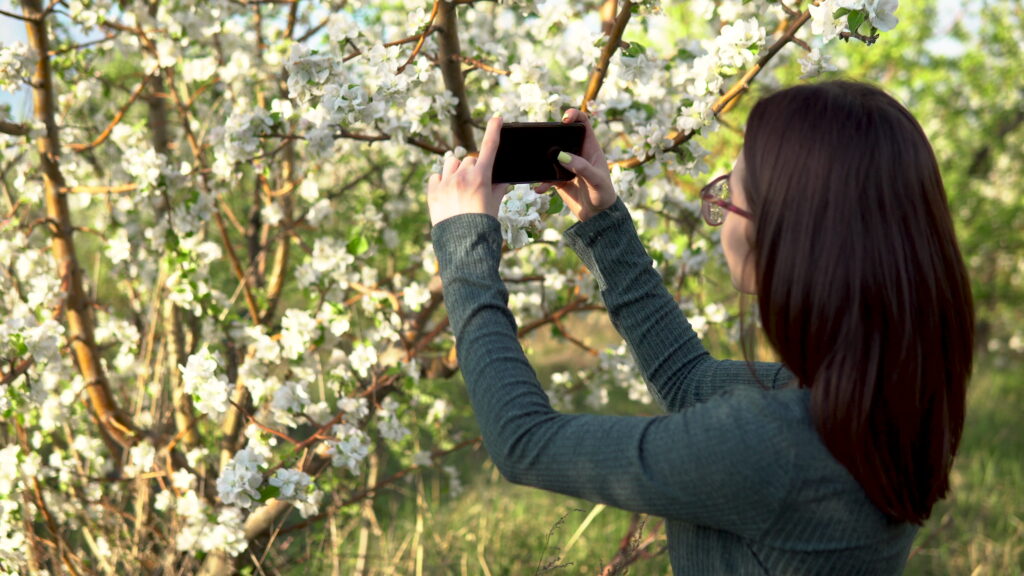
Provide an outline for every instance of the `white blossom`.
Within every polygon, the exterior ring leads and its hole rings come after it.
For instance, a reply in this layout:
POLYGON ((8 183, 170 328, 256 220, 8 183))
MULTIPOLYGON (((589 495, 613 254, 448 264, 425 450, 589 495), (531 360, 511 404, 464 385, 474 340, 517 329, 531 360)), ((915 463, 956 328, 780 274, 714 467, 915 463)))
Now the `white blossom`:
POLYGON ((361 464, 369 454, 370 440, 363 431, 350 424, 344 423, 333 427, 334 439, 328 441, 330 455, 332 459, 332 465, 336 467, 346 467, 353 474, 360 474, 361 464))
POLYGON ((811 18, 811 27, 812 33, 816 36, 820 36, 824 42, 828 42, 838 37, 840 33, 847 30, 847 18, 845 14, 837 19, 834 15, 838 9, 837 0, 824 0, 817 4, 811 3, 808 8, 811 18))
POLYGON ((249 448, 244 448, 236 453, 224 468, 217 480, 217 486, 218 494, 222 502, 227 505, 248 508, 259 499, 259 489, 263 482, 263 478, 260 468, 266 465, 265 457, 249 448))
POLYGON ((307 474, 299 470, 283 468, 277 470, 273 476, 268 480, 269 484, 278 488, 279 492, 277 498, 281 500, 301 500, 305 499, 312 481, 311 477, 307 474))
POLYGON ((226 378, 216 373, 219 366, 219 357, 211 352, 204 346, 199 351, 189 357, 185 366, 179 365, 182 375, 183 390, 193 396, 195 409, 201 413, 211 415, 223 415, 228 409, 229 384, 226 378))
POLYGON ((838 70, 829 60, 827 56, 822 54, 819 48, 815 48, 799 61, 802 73, 801 78, 806 79, 815 77, 825 72, 838 70))
POLYGON ((109 237, 105 248, 108 257, 113 264, 129 261, 131 257, 131 244, 128 238, 127 229, 121 228, 109 237))
POLYGON ((0 449, 0 495, 6 495, 13 494, 17 485, 20 481, 18 473, 19 467, 19 457, 20 447, 16 444, 11 444, 0 449))
POLYGON ((266 329, 262 324, 255 326, 250 326, 245 328, 245 333, 251 342, 251 351, 256 361, 272 364, 280 362, 281 352, 281 348, 279 344, 267 334, 266 329))
POLYGON ((537 194, 527 183, 513 186, 511 191, 506 194, 500 207, 498 218, 501 224, 503 238, 508 244, 510 248, 520 248, 529 242, 528 230, 535 230, 539 228, 541 220, 541 215, 547 211, 550 201, 550 196, 543 194, 537 194))
POLYGON ((307 311, 294 308, 287 309, 282 319, 282 329, 280 341, 283 357, 290 359, 297 359, 304 353, 319 333, 319 327, 314 317, 307 311))
POLYGON ((412 282, 403 290, 403 302, 408 308, 414 311, 419 311, 423 305, 430 301, 431 295, 429 288, 416 282, 412 282))
POLYGON ((31 76, 35 61, 35 56, 28 46, 21 42, 14 42, 0 46, 0 91, 16 92, 21 84, 27 81, 31 76))
POLYGON ((222 508, 218 515, 216 524, 204 532, 200 539, 200 548, 205 551, 222 550, 233 556, 238 556, 249 546, 245 537, 243 513, 239 508, 222 508))
POLYGON ((216 74, 218 66, 217 57, 211 56, 202 58, 186 59, 183 65, 183 75, 186 82, 204 82, 216 74))
POLYGON ((364 378, 368 376, 370 370, 377 362, 378 358, 376 349, 372 345, 368 345, 364 343, 359 343, 354 348, 352 352, 349 356, 351 367, 359 376, 364 378))
POLYGON ((368 399, 364 398, 345 397, 337 400, 337 407, 347 415, 351 422, 357 422, 366 417, 369 413, 368 399))

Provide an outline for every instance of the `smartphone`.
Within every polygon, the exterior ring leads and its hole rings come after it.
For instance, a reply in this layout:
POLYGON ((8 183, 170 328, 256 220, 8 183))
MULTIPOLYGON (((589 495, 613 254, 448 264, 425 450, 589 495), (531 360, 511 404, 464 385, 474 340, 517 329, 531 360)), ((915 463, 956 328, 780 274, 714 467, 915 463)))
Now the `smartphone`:
POLYGON ((585 132, 585 125, 580 123, 542 122, 540 123, 507 123, 502 126, 492 174, 492 183, 524 183, 571 180, 576 176, 557 161, 558 152, 564 151, 577 155, 581 153, 585 132))

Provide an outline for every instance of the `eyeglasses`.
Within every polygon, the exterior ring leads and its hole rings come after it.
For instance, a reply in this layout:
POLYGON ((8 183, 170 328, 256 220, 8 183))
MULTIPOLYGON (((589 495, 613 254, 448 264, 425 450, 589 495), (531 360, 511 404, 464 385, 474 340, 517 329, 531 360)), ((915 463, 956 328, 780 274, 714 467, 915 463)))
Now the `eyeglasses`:
POLYGON ((726 216, 725 211, 732 212, 748 219, 752 219, 752 214, 727 200, 729 196, 729 186, 728 181, 731 173, 727 173, 714 179, 701 190, 701 214, 706 223, 711 226, 719 226, 723 224, 726 216))

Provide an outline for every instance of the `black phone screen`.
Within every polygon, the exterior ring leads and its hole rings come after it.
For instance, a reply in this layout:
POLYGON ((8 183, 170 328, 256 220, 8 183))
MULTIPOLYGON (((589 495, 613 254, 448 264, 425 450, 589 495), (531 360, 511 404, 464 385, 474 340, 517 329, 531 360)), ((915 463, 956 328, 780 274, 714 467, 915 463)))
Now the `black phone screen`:
POLYGON ((544 123, 507 123, 502 126, 492 174, 492 183, 522 183, 571 180, 576 176, 558 162, 557 155, 561 150, 577 155, 581 153, 586 127, 581 123, 542 122, 544 123))

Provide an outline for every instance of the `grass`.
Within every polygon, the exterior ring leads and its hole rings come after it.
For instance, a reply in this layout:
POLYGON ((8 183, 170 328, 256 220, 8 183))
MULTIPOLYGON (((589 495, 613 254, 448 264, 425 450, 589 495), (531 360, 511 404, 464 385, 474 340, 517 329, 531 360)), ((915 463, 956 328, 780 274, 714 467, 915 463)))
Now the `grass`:
MULTIPOLYGON (((425 529, 421 538, 422 553, 418 553, 410 543, 406 545, 406 552, 389 566, 381 564, 367 574, 416 574, 416 556, 422 555, 422 575, 511 575, 552 574, 556 575, 597 574, 613 557, 629 527, 632 514, 609 508, 599 512, 587 526, 583 536, 567 549, 570 540, 594 508, 592 503, 534 489, 511 485, 503 481, 490 463, 478 462, 477 476, 467 483, 464 495, 438 506, 433 504, 423 507, 407 506, 416 501, 413 493, 401 503, 395 501, 381 502, 380 519, 393 518, 395 523, 383 528, 375 555, 378 559, 393 558, 410 534, 416 531, 417 514, 422 515, 425 529)), ((668 574, 668 556, 662 554, 635 568, 630 574, 668 574)), ((461 464, 470 464, 470 460, 483 460, 482 455, 472 455, 461 464)), ((651 519, 644 534, 652 532, 657 519, 651 519)), ((427 481, 426 492, 433 492, 427 481)))
POLYGON ((959 455, 952 473, 952 495, 934 508, 932 517, 919 533, 905 574, 914 576, 960 574, 975 576, 1024 574, 1024 420, 1024 371, 1020 361, 1010 363, 983 360, 968 393, 968 415, 959 455))

